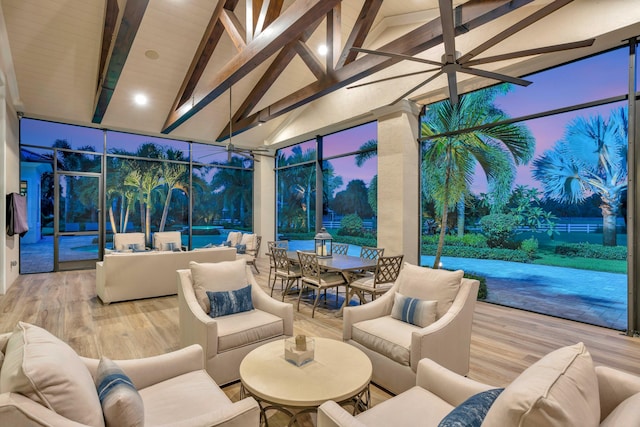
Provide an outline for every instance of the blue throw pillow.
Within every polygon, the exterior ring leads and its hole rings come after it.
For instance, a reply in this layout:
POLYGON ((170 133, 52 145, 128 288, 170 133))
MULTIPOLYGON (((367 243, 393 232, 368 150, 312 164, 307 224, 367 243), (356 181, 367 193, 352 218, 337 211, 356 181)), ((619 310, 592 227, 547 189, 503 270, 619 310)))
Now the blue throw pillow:
POLYGON ((485 391, 472 396, 455 408, 439 423, 438 427, 480 427, 486 415, 494 401, 504 389, 498 388, 485 391))
POLYGON ((130 379, 116 363, 105 357, 102 357, 99 363, 96 374, 96 386, 98 395, 103 411, 103 413, 107 426, 111 425, 139 427, 144 427, 144 408, 142 399, 135 386, 130 379))
POLYGON ((246 252, 246 244, 240 244, 236 245, 237 254, 245 254, 246 252))
POLYGON ((146 249, 144 245, 140 244, 130 244, 129 247, 133 252, 144 252, 146 249))
POLYGON ((253 307, 251 295, 251 285, 247 285, 246 287, 231 291, 216 292, 210 291, 206 292, 209 298, 210 304, 210 309, 209 316, 213 318, 227 315, 237 313, 253 310, 253 307))

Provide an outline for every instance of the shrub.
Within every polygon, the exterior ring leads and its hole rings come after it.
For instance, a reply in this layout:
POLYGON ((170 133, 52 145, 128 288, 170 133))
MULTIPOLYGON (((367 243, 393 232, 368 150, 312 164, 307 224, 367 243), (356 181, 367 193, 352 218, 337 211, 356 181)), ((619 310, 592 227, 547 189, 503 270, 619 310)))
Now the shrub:
POLYGON ((477 280, 480 282, 477 299, 480 300, 485 300, 488 296, 488 291, 486 283, 486 277, 472 272, 465 272, 464 275, 465 278, 477 280))
POLYGON ((340 228, 338 231, 338 235, 347 236, 364 236, 363 220, 356 214, 350 214, 343 217, 340 223, 340 228))
MULTIPOLYGON (((447 256, 482 259, 490 259, 526 263, 530 262, 531 260, 525 251, 518 249, 514 250, 501 248, 477 248, 460 246, 458 247, 450 247, 444 246, 442 255, 447 256)), ((437 247, 437 245, 422 245, 422 255, 435 255, 437 247)))
POLYGON ((555 249, 555 253, 566 256, 590 258, 612 260, 627 260, 627 247, 623 246, 605 246, 596 244, 592 244, 585 242, 580 243, 568 243, 558 244, 555 249))
POLYGON ((507 214, 491 214, 481 218, 480 222, 483 232, 487 239, 487 245, 491 248, 508 248, 513 241, 514 234, 519 224, 519 220, 516 216, 507 214))
POLYGON ((534 259, 539 246, 538 243, 537 239, 535 239, 534 237, 524 240, 520 243, 520 249, 526 253, 527 253, 530 259, 534 259))
MULTIPOLYGON (((468 233, 463 236, 459 237, 455 235, 445 235, 445 246, 465 246, 482 248, 483 247, 487 247, 487 240, 485 236, 481 234, 473 233, 468 233)), ((437 235, 431 235, 427 236, 423 236, 422 239, 423 244, 428 244, 437 245, 439 236, 437 235)))

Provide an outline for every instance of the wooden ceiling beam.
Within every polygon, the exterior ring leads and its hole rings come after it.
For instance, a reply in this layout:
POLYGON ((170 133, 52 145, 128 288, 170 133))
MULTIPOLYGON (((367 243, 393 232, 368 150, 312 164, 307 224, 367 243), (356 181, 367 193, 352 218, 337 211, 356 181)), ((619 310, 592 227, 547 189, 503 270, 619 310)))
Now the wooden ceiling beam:
POLYGON ((188 101, 192 96, 196 86, 202 75, 207 65, 225 30, 219 18, 224 9, 229 10, 234 10, 239 0, 219 0, 208 24, 188 70, 172 107, 172 111, 174 111, 188 101))
POLYGON ((208 93, 191 106, 187 105, 172 110, 166 120, 162 130, 164 134, 169 133, 190 118, 223 93, 243 77, 274 54, 292 40, 298 38, 305 30, 309 26, 328 13, 341 0, 299 0, 293 4, 278 17, 270 26, 272 31, 262 33, 258 36, 241 51, 229 61, 213 79, 207 89, 208 93))
POLYGON ((357 20, 336 63, 335 68, 340 68, 352 62, 357 58, 358 52, 350 50, 353 47, 362 47, 367 36, 373 24, 379 10, 382 4, 383 0, 365 0, 357 20))
POLYGON ((104 117, 120 76, 148 4, 148 0, 130 0, 125 6, 120 25, 116 37, 110 57, 103 74, 102 74, 96 97, 94 112, 92 120, 93 123, 101 123, 104 117))
POLYGON ((101 77, 105 67, 106 61, 109 55, 109 52, 114 41, 114 34, 117 22, 119 11, 117 0, 107 0, 105 6, 105 14, 102 39, 101 52, 99 63, 96 90, 99 86, 101 77))
POLYGON ((247 34, 241 23, 233 11, 230 11, 226 9, 223 9, 220 15, 220 21, 224 27, 232 42, 238 51, 242 51, 246 47, 247 41, 247 34))
POLYGON ((277 17, 281 15, 284 0, 264 0, 262 7, 255 26, 254 33, 256 36, 262 33, 270 24, 274 22, 277 17))
POLYGON ((319 60, 313 52, 311 48, 305 43, 301 41, 298 41, 293 45, 295 50, 303 61, 311 71, 317 79, 323 79, 326 75, 324 66, 319 60))
MULTIPOLYGON (((241 133, 258 125, 295 109, 327 94, 335 91, 394 64, 400 61, 400 59, 368 54, 345 66, 336 70, 332 79, 319 80, 248 116, 234 123, 234 134, 241 133)), ((496 19, 533 1, 533 0, 472 0, 459 6, 454 11, 457 25, 455 34, 462 34, 496 19)), ((438 17, 380 48, 380 50, 413 56, 443 42, 441 22, 438 17)))
MULTIPOLYGON (((246 117, 268 91, 295 56, 296 54, 295 45, 299 42, 306 42, 317 28, 320 24, 322 20, 318 20, 317 22, 309 27, 298 40, 295 40, 283 47, 274 60, 239 108, 232 118, 234 123, 240 119, 246 117)), ((223 131, 224 136, 229 134, 229 123, 223 131)))
POLYGON ((341 35, 341 4, 339 4, 327 14, 326 37, 326 41, 327 53, 325 58, 326 60, 326 70, 327 74, 332 74, 335 68, 337 62, 336 60, 342 44, 341 35))

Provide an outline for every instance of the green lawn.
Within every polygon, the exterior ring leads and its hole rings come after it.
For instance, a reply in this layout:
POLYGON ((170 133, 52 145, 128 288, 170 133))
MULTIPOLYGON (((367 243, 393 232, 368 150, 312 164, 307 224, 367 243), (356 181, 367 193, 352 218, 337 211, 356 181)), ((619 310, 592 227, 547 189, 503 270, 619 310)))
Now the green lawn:
POLYGON ((538 250, 537 257, 533 262, 533 264, 556 266, 579 269, 597 271, 626 274, 627 272, 627 262, 618 260, 607 260, 578 257, 569 257, 542 250, 538 250))

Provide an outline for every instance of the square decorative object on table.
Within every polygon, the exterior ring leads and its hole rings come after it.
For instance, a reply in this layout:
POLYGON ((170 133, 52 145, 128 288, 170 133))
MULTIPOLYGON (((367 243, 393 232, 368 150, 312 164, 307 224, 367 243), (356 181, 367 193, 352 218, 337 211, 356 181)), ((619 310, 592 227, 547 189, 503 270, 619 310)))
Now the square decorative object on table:
POLYGON ((314 360, 314 342, 313 338, 306 337, 305 335, 298 335, 294 337, 285 339, 285 359, 289 362, 294 364, 297 366, 301 366, 314 360))

